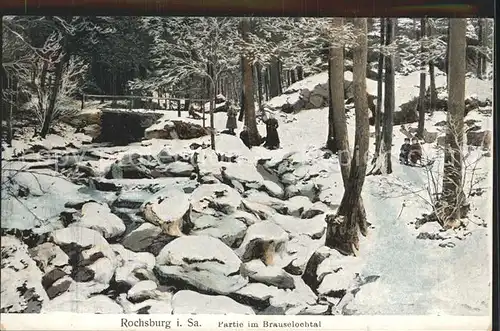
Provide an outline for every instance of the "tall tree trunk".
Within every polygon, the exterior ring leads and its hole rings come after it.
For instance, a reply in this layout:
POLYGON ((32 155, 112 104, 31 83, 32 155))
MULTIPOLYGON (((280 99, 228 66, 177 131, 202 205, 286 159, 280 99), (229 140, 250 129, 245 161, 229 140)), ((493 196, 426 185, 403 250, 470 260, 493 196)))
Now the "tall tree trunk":
MULTIPOLYGON (((483 74, 482 70, 483 66, 482 67, 483 58, 482 54, 480 50, 476 50, 477 61, 477 76, 479 79, 483 79, 483 74)), ((479 47, 483 46, 482 42, 483 40, 483 19, 479 18, 478 19, 478 35, 479 47)))
MULTIPOLYGON (((240 91, 241 95, 240 100, 240 110, 238 119, 241 123, 245 118, 245 99, 244 80, 244 58, 242 55, 241 58, 240 64, 241 70, 241 80, 240 91)), ((246 121, 245 119, 245 123, 246 125, 246 121)))
POLYGON ((465 203, 465 196, 463 190, 462 166, 463 162, 462 158, 465 102, 466 47, 466 19, 452 18, 450 22, 449 55, 449 89, 447 123, 447 127, 445 140, 448 147, 445 152, 442 199, 446 202, 438 218, 445 228, 453 227, 459 226, 458 220, 465 216, 465 211, 462 207, 465 203))
MULTIPOLYGON (((334 94, 333 90, 338 87, 336 82, 334 82, 334 75, 333 71, 340 71, 341 68, 343 72, 343 55, 341 58, 342 62, 339 61, 338 56, 338 48, 331 46, 329 50, 328 69, 328 77, 329 101, 328 124, 328 134, 326 142, 326 148, 333 152, 333 153, 337 153, 337 147, 335 129, 334 120, 334 107, 339 107, 339 100, 335 100, 335 104, 334 105, 334 94), (340 67, 335 67, 335 65, 339 65, 340 67)), ((342 104, 342 108, 344 108, 344 96, 342 92, 341 98, 342 104)), ((338 90, 336 95, 337 99, 341 93, 338 90)), ((339 23, 333 22, 334 26, 339 23)))
MULTIPOLYGON (((419 116, 417 134, 420 138, 423 138, 424 132, 426 107, 426 72, 427 66, 425 60, 421 58, 420 82, 419 101, 418 106, 419 104, 419 116)), ((421 18, 420 23, 420 38, 423 39, 426 35, 426 31, 425 18, 421 18)), ((420 53, 423 57, 425 49, 422 42, 420 48, 420 53)))
POLYGON ((273 57, 270 64, 269 68, 270 82, 269 81, 270 89, 270 98, 277 97, 280 93, 280 78, 279 63, 278 59, 273 57))
POLYGON ((290 72, 291 78, 291 84, 294 84, 297 80, 296 70, 294 69, 293 68, 290 72))
MULTIPOLYGON (((395 107, 395 102, 394 87, 395 83, 394 60, 394 54, 391 54, 385 57, 385 70, 384 101, 384 113, 383 120, 384 124, 383 129, 383 148, 382 146, 384 160, 381 172, 387 174, 392 173, 392 162, 391 158, 392 148, 393 122, 393 115, 395 107)), ((392 43, 394 36, 394 18, 386 18, 386 36, 385 41, 386 47, 392 43)))
MULTIPOLYGON (((432 59, 429 62, 429 66, 430 88, 430 109, 431 113, 436 110, 437 102, 437 96, 435 78, 435 67, 432 59)), ((427 26, 428 36, 431 37, 433 33, 431 24, 427 24, 427 26)))
POLYGON ((284 81, 283 77, 282 62, 278 59, 277 63, 278 77, 279 94, 280 96, 283 92, 283 81, 284 81))
POLYGON ((302 66, 298 66, 300 67, 297 67, 297 78, 299 81, 304 79, 304 74, 302 66))
POLYGON ((265 99, 266 101, 270 100, 270 89, 269 74, 269 70, 270 69, 266 68, 264 70, 264 83, 265 99))
POLYGON ((286 79, 287 83, 287 87, 291 85, 291 70, 287 70, 286 72, 285 70, 286 79))
MULTIPOLYGON (((327 218, 327 231, 325 245, 331 248, 336 249, 343 254, 348 255, 355 255, 359 248, 359 236, 358 232, 361 227, 366 228, 366 219, 361 221, 359 218, 360 213, 359 208, 361 193, 363 187, 367 165, 367 156, 369 145, 369 115, 367 99, 366 86, 367 44, 367 25, 366 18, 354 18, 354 25, 359 31, 353 53, 353 81, 355 102, 356 120, 356 128, 353 157, 350 165, 349 176, 342 200, 336 216, 332 218, 330 214, 327 218)), ((343 78, 338 81, 343 82, 343 78)))
MULTIPOLYGON (((381 51, 379 54, 378 63, 377 91, 377 101, 375 117, 374 121, 375 131, 375 152, 374 157, 372 163, 375 163, 379 157, 381 145, 381 124, 382 116, 383 84, 384 55, 381 51)), ((380 45, 383 46, 385 39, 385 19, 380 17, 380 45)))
MULTIPOLYGON (((243 83, 245 98, 245 121, 247 128, 249 136, 249 142, 251 146, 256 146, 260 145, 261 139, 257 128, 254 95, 253 87, 254 87, 253 77, 253 73, 252 60, 248 54, 243 54, 243 75, 244 85, 243 83)), ((248 35, 250 28, 250 19, 245 17, 246 18, 242 18, 242 34, 243 40, 248 41, 248 35)))
POLYGON ((65 52, 62 58, 56 65, 54 83, 52 87, 49 103, 48 107, 45 110, 43 123, 40 135, 43 139, 47 135, 50 129, 51 124, 52 124, 55 107, 58 96, 59 96, 60 86, 62 82, 62 78, 64 67, 69 58, 69 54, 66 50, 66 41, 62 41, 64 46, 61 50, 61 52, 65 52))
POLYGON ((262 67, 260 63, 258 61, 255 66, 256 66, 257 87, 258 89, 258 98, 259 108, 261 108, 263 103, 263 93, 262 74, 262 67))
MULTIPOLYGON (((482 47, 489 47, 488 38, 488 36, 489 26, 487 17, 480 20, 482 20, 482 34, 480 42, 482 47)), ((488 59, 485 54, 482 54, 481 69, 483 77, 486 73, 488 59)))

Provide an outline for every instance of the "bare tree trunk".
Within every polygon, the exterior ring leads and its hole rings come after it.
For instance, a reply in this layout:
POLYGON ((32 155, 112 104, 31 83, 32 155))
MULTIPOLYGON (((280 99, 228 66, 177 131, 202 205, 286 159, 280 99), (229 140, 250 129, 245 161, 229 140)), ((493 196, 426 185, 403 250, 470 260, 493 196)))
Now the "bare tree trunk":
POLYGON ((280 93, 280 80, 279 62, 277 58, 272 58, 271 61, 269 69, 270 79, 269 85, 270 87, 270 98, 277 97, 280 93))
POLYGON ((459 219, 465 216, 466 210, 462 207, 465 203, 465 196, 463 190, 462 166, 463 160, 462 150, 463 146, 465 99, 466 49, 466 19, 451 18, 450 23, 449 54, 449 90, 447 124, 447 128, 445 140, 448 147, 445 151, 442 200, 445 202, 441 215, 438 215, 444 228, 452 228, 456 227, 460 224, 459 219))
POLYGON ((257 85, 258 89, 258 97, 259 107, 262 107, 263 101, 263 93, 262 74, 262 66, 257 61, 256 66, 257 85))
MULTIPOLYGON (((249 136, 249 142, 251 146, 256 146, 260 145, 261 139, 257 128, 254 95, 253 86, 254 88, 253 77, 252 59, 250 59, 248 54, 243 54, 243 77, 244 83, 243 83, 245 99, 245 121, 247 128, 249 136)), ((248 40, 248 33, 250 29, 250 18, 242 18, 242 36, 244 40, 248 40)))
POLYGON ((278 78, 279 94, 280 96, 283 92, 283 80, 284 82, 283 76, 282 63, 278 58, 277 62, 278 78))
MULTIPOLYGON (((482 35, 480 40, 482 48, 483 47, 488 47, 488 44, 489 46, 487 35, 488 37, 488 27, 489 27, 487 18, 482 18, 482 35)), ((482 55, 481 68, 483 77, 486 73, 486 68, 488 60, 485 54, 482 55)))
MULTIPOLYGON (((380 51, 378 61, 378 67, 377 90, 377 101, 375 117, 374 121, 375 131, 375 152, 374 157, 372 163, 376 162, 379 156, 380 152, 382 136, 381 135, 382 105, 383 95, 383 80, 384 54, 380 51)), ((385 19, 380 17, 380 45, 383 46, 385 39, 385 19)))
MULTIPOLYGON (((382 146, 384 161, 382 169, 382 173, 388 174, 392 173, 392 146, 393 124, 393 115, 395 107, 395 102, 394 87, 395 83, 394 60, 394 54, 385 57, 385 74, 384 97, 384 113, 383 120, 384 124, 383 131, 383 148, 382 146)), ((386 35, 385 42, 387 46, 391 44, 394 36, 394 27, 393 23, 395 19, 393 18, 386 18, 386 35)))
MULTIPOLYGON (((420 80, 419 103, 419 119, 418 124, 417 135, 421 138, 423 138, 425 122, 426 106, 425 108, 426 100, 426 62, 422 58, 421 63, 420 80)), ((422 39, 426 36, 425 25, 425 18, 421 18, 420 23, 420 38, 422 39)), ((419 49, 422 57, 425 50, 422 42, 419 49)))
MULTIPOLYGON (((214 150, 216 149, 215 140, 215 134, 214 117, 215 99, 216 95, 215 84, 211 84, 210 87, 209 93, 210 93, 209 111, 210 117, 210 133, 211 149, 214 150)), ((203 113, 203 118, 205 117, 203 113)))
MULTIPOLYGON (((328 68, 328 75, 329 101, 328 124, 328 134, 326 144, 326 148, 336 154, 338 150, 337 147, 335 129, 334 107, 340 107, 338 97, 340 96, 342 104, 341 108, 344 109, 344 93, 340 95, 340 91, 336 91, 335 97, 333 90, 339 86, 338 82, 335 82, 333 77, 334 75, 334 71, 340 71, 339 68, 342 68, 343 72, 343 55, 339 61, 338 49, 331 46, 329 51, 328 68), (340 65, 340 67, 335 67, 335 65, 340 65), (336 99, 334 100, 334 96, 336 99)), ((334 26, 339 23, 334 21, 334 26)), ((335 17, 334 20, 338 20, 335 17)))
POLYGON ((65 51, 66 45, 65 41, 63 41, 64 46, 61 50, 61 52, 65 52, 62 58, 56 65, 54 83, 52 87, 49 104, 46 110, 45 110, 43 123, 40 135, 43 139, 48 133, 53 120, 53 116, 57 99, 58 97, 60 86, 62 82, 62 76, 65 64, 69 58, 69 53, 65 51))
POLYGON ((299 81, 304 79, 304 74, 303 69, 300 65, 298 68, 297 66, 297 78, 299 81))
POLYGON ((294 84, 297 80, 296 71, 297 70, 293 69, 290 71, 291 83, 292 84, 294 84))
MULTIPOLYGON (((330 214, 327 218, 327 231, 325 245, 331 248, 336 249, 343 254, 348 255, 355 255, 359 248, 359 239, 358 230, 362 227, 367 229, 366 219, 360 220, 359 206, 367 165, 366 157, 368 152, 369 144, 369 115, 366 91, 367 40, 367 25, 366 18, 354 18, 354 25, 360 32, 357 37, 357 41, 353 53, 353 80, 356 115, 356 128, 353 157, 350 165, 349 176, 343 197, 336 216, 332 217, 330 214)), ((343 82, 342 78, 339 82, 343 82)))
POLYGON ((264 73, 264 83, 265 99, 267 102, 270 98, 270 94, 269 77, 269 69, 267 68, 265 68, 264 73))
MULTIPOLYGON (((477 62, 477 66, 476 70, 477 76, 479 79, 483 79, 482 68, 483 57, 480 50, 476 51, 477 62)), ((478 35, 479 47, 484 46, 482 45, 483 33, 483 20, 480 18, 478 18, 478 35)))
POLYGON ((241 77, 241 82, 240 91, 241 95, 240 100, 240 110, 238 119, 241 123, 245 118, 245 123, 246 125, 245 112, 245 98, 244 79, 244 58, 245 57, 241 56, 241 64, 240 62, 242 76, 241 77))
MULTIPOLYGON (((432 59, 429 62, 429 66, 430 88, 430 111, 432 112, 436 110, 437 102, 437 96, 435 78, 435 67, 432 59)), ((431 37, 433 33, 431 24, 427 24, 428 29, 428 36, 431 37)))

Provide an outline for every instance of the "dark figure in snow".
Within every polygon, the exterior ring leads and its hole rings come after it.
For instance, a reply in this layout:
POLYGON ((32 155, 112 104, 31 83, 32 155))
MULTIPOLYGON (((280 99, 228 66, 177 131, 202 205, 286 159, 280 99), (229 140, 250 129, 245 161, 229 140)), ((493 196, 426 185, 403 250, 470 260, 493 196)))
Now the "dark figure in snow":
POLYGON ((266 125, 266 133, 267 131, 264 147, 268 148, 269 149, 278 149, 280 146, 280 141, 277 130, 278 126, 278 121, 274 118, 271 117, 265 121, 266 125))
POLYGON ((400 163, 407 165, 409 161, 408 158, 409 158, 410 148, 411 146, 409 137, 404 139, 404 144, 401 146, 400 153, 399 157, 400 163))
POLYGON ((227 128, 230 134, 235 135, 235 131, 234 131, 237 127, 237 120, 238 110, 233 107, 230 105, 228 105, 227 116, 226 128, 227 128))
POLYGON ((411 165, 416 165, 416 164, 421 162, 422 156, 422 148, 417 138, 415 137, 413 138, 412 139, 412 143, 410 147, 410 152, 409 156, 411 165))
POLYGON ((240 138, 243 142, 248 148, 251 148, 250 143, 249 135, 248 130, 246 126, 244 126, 242 131, 240 133, 240 138))

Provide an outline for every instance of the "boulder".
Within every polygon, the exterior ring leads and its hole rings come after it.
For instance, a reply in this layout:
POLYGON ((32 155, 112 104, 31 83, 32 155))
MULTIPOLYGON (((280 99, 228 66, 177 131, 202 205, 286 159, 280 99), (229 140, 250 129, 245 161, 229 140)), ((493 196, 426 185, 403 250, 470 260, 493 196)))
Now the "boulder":
POLYGON ((42 285, 42 272, 38 268, 35 261, 30 257, 27 246, 14 237, 8 236, 1 236, 1 254, 2 258, 1 279, 1 309, 2 313, 39 313, 44 305, 50 300, 42 285))
POLYGON ((115 254, 119 266, 115 269, 114 280, 119 286, 123 286, 125 288, 129 288, 141 281, 147 279, 155 279, 153 272, 152 273, 155 263, 155 258, 153 254, 146 252, 133 252, 125 248, 119 244, 110 245, 115 254))
POLYGON ((249 227, 241 245, 237 251, 243 262, 247 262, 256 259, 262 259, 265 265, 280 265, 280 261, 279 257, 282 252, 285 243, 289 238, 288 234, 280 227, 271 221, 262 221, 249 227))
POLYGON ((220 218, 209 215, 201 215, 201 216, 193 220, 193 228, 190 233, 194 235, 205 235, 214 237, 220 239, 225 244, 230 247, 237 247, 242 241, 246 231, 247 227, 243 222, 237 219, 232 215, 227 215, 220 218))
POLYGON ((192 192, 190 200, 191 202, 193 211, 202 214, 212 214, 216 213, 231 214, 235 212, 240 206, 242 201, 240 195, 236 190, 225 184, 203 184, 197 188, 192 192))
POLYGON ((171 242, 164 247, 156 259, 156 265, 155 269, 160 281, 164 280, 168 283, 174 281, 180 281, 189 285, 203 292, 222 294, 227 294, 236 291, 247 284, 248 280, 239 273, 241 261, 238 257, 230 248, 214 237, 206 236, 185 236, 177 239, 171 242))
POLYGON ((93 202, 88 202, 82 206, 82 216, 76 222, 71 224, 70 226, 77 226, 92 229, 99 232, 106 239, 117 237, 123 234, 126 229, 124 222, 119 217, 112 213, 108 206, 93 202))
POLYGON ((124 247, 134 252, 139 252, 144 251, 153 243, 155 238, 162 233, 162 229, 158 226, 156 226, 150 223, 144 223, 124 237, 122 243, 124 247))
POLYGON ((176 120, 171 120, 161 119, 153 125, 145 130, 145 139, 191 139, 203 137, 209 133, 207 129, 202 127, 202 126, 194 123, 176 120))
POLYGON ((282 269, 280 267, 272 266, 267 266, 260 260, 252 260, 242 265, 241 272, 242 275, 248 277, 250 280, 279 288, 286 289, 295 289, 294 278, 282 269))
POLYGON ((492 131, 490 130, 485 130, 477 132, 473 131, 469 131, 466 135, 467 145, 475 146, 479 147, 483 147, 483 149, 488 150, 491 148, 492 136, 492 131))
POLYGON ((155 298, 157 292, 156 292, 158 285, 154 281, 148 280, 144 280, 146 281, 141 281, 137 283, 128 291, 127 295, 127 299, 133 302, 138 302, 146 300, 155 298))
POLYGON ((191 203, 190 205, 189 195, 178 189, 167 188, 167 189, 161 191, 147 201, 140 207, 145 219, 149 222, 162 228, 164 232, 172 236, 181 236, 184 225, 189 222, 191 203))

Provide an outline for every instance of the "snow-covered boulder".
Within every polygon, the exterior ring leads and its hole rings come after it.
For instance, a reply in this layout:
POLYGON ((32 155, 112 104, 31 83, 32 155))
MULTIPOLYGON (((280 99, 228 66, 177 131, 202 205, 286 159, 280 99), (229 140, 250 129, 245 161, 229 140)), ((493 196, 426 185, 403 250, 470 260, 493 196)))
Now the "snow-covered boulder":
POLYGON ((271 219, 293 237, 301 235, 306 235, 314 239, 318 239, 322 237, 326 229, 325 214, 318 215, 310 219, 303 219, 291 216, 277 214, 271 219))
POLYGON ((251 315, 255 314, 251 307, 243 305, 226 296, 218 295, 206 295, 187 290, 183 290, 178 292, 174 295, 172 300, 173 312, 175 314, 230 314, 251 315))
POLYGON ((168 188, 161 191, 147 201, 141 206, 141 210, 146 220, 151 223, 159 226, 168 234, 172 236, 178 236, 182 235, 182 230, 185 222, 189 220, 191 206, 189 198, 189 195, 178 189, 172 189, 168 188))
POLYGON ((156 271, 160 278, 168 281, 182 281, 202 291, 211 293, 226 294, 236 291, 248 283, 247 279, 240 275, 239 271, 241 265, 241 261, 238 257, 230 248, 214 237, 206 236, 185 236, 177 239, 171 242, 164 247, 156 259, 156 271))
POLYGON ((193 211, 202 214, 213 214, 217 212, 227 214, 234 213, 240 206, 242 201, 240 195, 236 190, 225 184, 203 184, 194 190, 191 195, 190 199, 193 211))
POLYGON ((135 252, 145 251, 153 242, 156 237, 162 233, 162 229, 158 226, 156 226, 150 223, 143 223, 137 228, 133 230, 128 234, 124 238, 122 242, 123 246, 128 249, 135 252))
POLYGON ((249 227, 241 245, 237 251, 243 262, 247 262, 256 259, 261 259, 267 265, 280 265, 280 255, 284 247, 284 243, 290 239, 288 235, 282 228, 271 221, 262 221, 249 227))
POLYGON ((253 260, 243 264, 241 270, 242 275, 247 277, 252 280, 258 282, 268 285, 275 286, 278 288, 289 289, 295 289, 294 278, 282 269, 282 268, 274 266, 267 266, 260 260, 253 260))
POLYGON ((113 276, 118 262, 115 254, 111 247, 100 233, 94 230, 82 227, 73 226, 66 228, 57 230, 51 233, 50 240, 61 248, 69 257, 73 268, 71 276, 76 282, 81 283, 70 287, 69 291, 76 290, 80 291, 89 295, 93 293, 99 293, 103 290, 109 287, 109 283, 113 276), (81 287, 84 282, 85 288, 81 287), (74 288, 79 286, 81 288, 74 288))
POLYGON ((208 134, 208 130, 204 128, 198 124, 186 121, 164 119, 162 118, 157 121, 156 123, 149 127, 145 131, 145 139, 192 139, 202 137, 208 134))
POLYGON ((225 244, 230 247, 234 247, 241 242, 245 234, 247 227, 243 222, 237 219, 232 215, 227 215, 221 218, 210 215, 203 215, 193 220, 192 219, 193 227, 190 233, 194 235, 208 235, 220 239, 225 244))
POLYGON ((6 236, 1 236, 1 243, 2 266, 1 271, 1 309, 2 313, 39 313, 44 305, 50 300, 42 286, 42 273, 38 268, 35 261, 30 257, 27 246, 14 237, 6 236))
POLYGON ((154 281, 148 280, 144 280, 146 281, 141 281, 137 283, 128 291, 127 295, 127 299, 133 302, 138 302, 153 298, 156 296, 156 292, 158 285, 154 281))
POLYGON ((110 245, 115 254, 118 261, 118 266, 115 271, 115 282, 121 285, 129 286, 133 286, 142 280, 146 278, 152 279, 154 276, 152 272, 156 262, 154 255, 147 252, 133 252, 125 248, 119 244, 110 245))
POLYGON ((106 239, 113 238, 122 235, 126 229, 124 222, 119 217, 112 213, 108 206, 94 202, 88 202, 82 206, 82 217, 78 219, 75 223, 73 223, 69 226, 76 226, 88 228, 97 231, 106 239))

